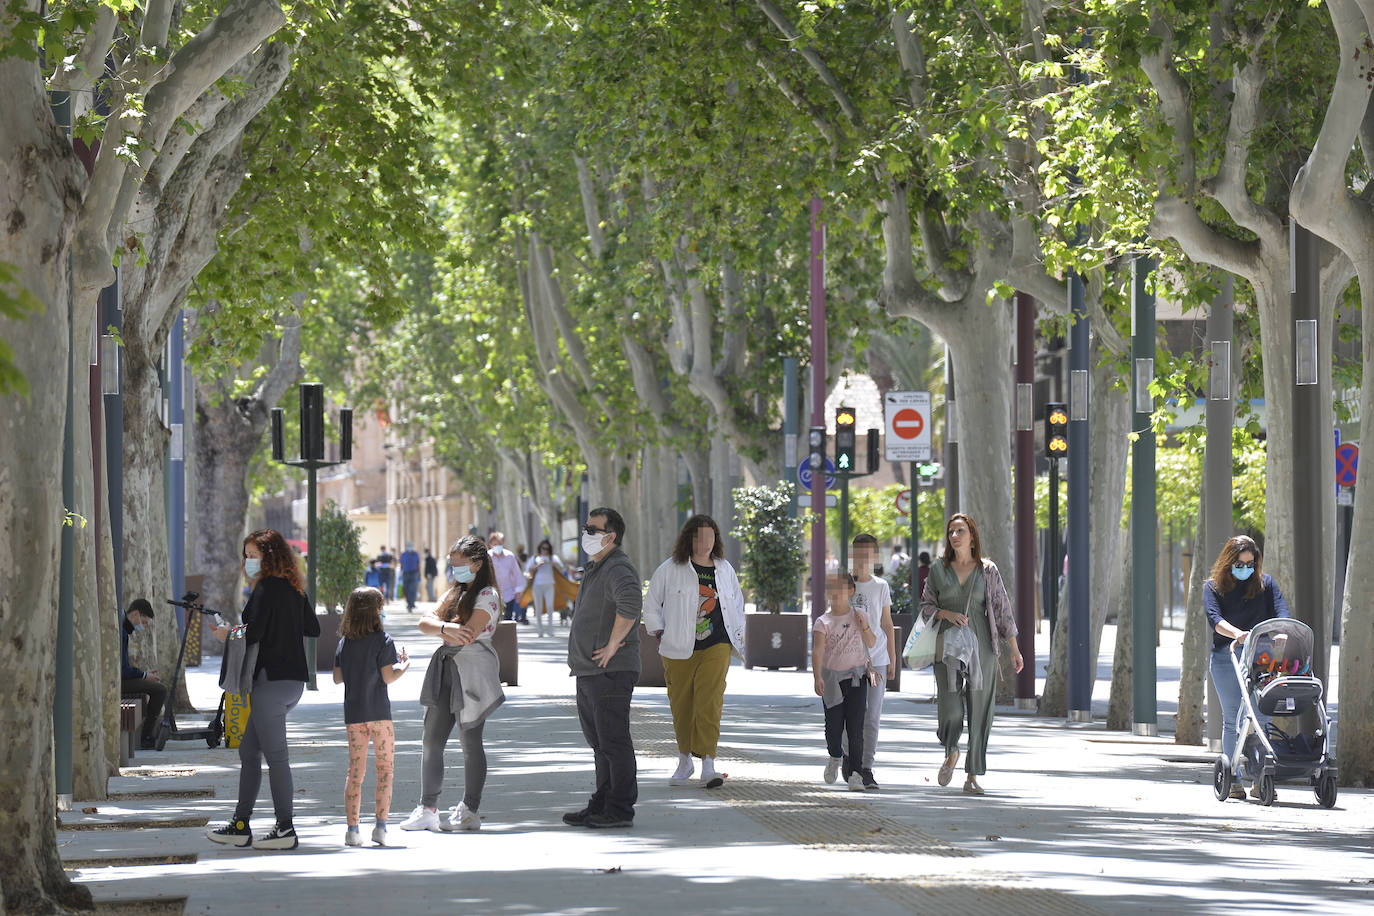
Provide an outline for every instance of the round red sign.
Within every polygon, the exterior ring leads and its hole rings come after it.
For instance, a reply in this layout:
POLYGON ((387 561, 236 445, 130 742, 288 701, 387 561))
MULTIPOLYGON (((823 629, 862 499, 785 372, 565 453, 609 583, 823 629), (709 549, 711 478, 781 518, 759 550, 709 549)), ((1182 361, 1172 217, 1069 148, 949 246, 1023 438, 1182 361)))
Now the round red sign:
POLYGON ((920 436, 924 427, 924 418, 921 412, 913 408, 904 408, 893 414, 892 427, 893 431, 896 436, 903 439, 914 439, 920 436))

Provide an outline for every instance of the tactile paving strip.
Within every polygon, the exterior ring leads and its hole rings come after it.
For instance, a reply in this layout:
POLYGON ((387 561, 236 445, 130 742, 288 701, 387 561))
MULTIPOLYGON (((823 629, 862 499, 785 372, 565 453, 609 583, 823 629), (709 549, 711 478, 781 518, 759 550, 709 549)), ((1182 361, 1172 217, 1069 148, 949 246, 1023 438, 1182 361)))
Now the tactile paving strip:
POLYGON ((988 880, 907 878, 903 879, 877 879, 855 875, 857 880, 917 913, 958 913, 962 916, 1003 916, 1013 912, 1021 916, 1104 916, 1104 912, 1072 896, 1054 890, 1017 885, 1010 876, 1000 883, 995 876, 988 876, 988 880))

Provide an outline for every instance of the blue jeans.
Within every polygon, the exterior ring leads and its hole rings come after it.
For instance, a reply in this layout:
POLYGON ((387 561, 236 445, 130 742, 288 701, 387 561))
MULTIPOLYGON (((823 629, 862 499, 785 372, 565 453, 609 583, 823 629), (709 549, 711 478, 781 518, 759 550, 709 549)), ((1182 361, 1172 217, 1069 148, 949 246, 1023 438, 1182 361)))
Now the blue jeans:
MULTIPOLYGON (((1234 765, 1238 736, 1238 721, 1242 700, 1242 686, 1236 675, 1235 669, 1228 655, 1231 651, 1229 647, 1221 649, 1212 649, 1208 667, 1222 708, 1222 748, 1227 757, 1234 765)), ((1259 715, 1259 728, 1263 728, 1270 721, 1269 717, 1259 715)))

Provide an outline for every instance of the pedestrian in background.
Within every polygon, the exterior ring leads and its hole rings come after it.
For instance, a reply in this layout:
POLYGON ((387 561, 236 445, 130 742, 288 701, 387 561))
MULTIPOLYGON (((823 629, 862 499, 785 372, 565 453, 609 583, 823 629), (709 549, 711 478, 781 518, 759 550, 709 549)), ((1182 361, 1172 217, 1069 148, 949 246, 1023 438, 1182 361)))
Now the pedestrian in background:
MULTIPOLYGON (((946 630, 953 627, 972 627, 977 643, 978 661, 981 671, 997 671, 1001 643, 1006 641, 1016 673, 1022 671, 1023 661, 1016 639, 1018 633, 1008 594, 996 565, 981 555, 981 544, 976 523, 967 514, 955 513, 947 523, 944 556, 932 566, 920 602, 921 618, 946 630)), ((947 755, 937 774, 939 786, 948 785, 959 756, 959 746, 967 717, 969 735, 964 792, 973 795, 985 794, 976 777, 986 773, 986 754, 995 701, 997 674, 982 678, 976 689, 961 672, 951 672, 943 659, 933 665, 938 695, 938 737, 947 755)))
MULTIPOLYGON (((1230 763, 1236 760, 1238 736, 1237 729, 1242 690, 1229 655, 1243 645, 1251 629, 1265 620, 1292 616, 1285 599, 1274 580, 1262 570, 1262 553, 1253 538, 1242 535, 1228 539, 1218 556, 1203 589, 1204 610, 1214 631, 1209 671, 1221 705, 1223 752, 1230 763)), ((1231 797, 1244 799, 1244 786, 1233 782, 1231 797)), ((1251 793, 1259 798, 1258 781, 1251 793)))
POLYGON ((658 638, 680 760, 669 785, 687 785, 693 778, 696 757, 702 759, 701 784, 709 789, 721 786, 724 776, 715 770, 726 680, 732 649, 743 651, 744 627, 744 599, 736 572, 724 558, 720 529, 708 515, 694 515, 685 523, 676 540, 671 557, 664 561, 651 576, 644 612, 645 627, 658 638))
POLYGON ((409 661, 404 648, 398 653, 391 637, 383 629, 381 616, 384 600, 379 590, 368 586, 353 590, 346 602, 340 627, 341 636, 336 649, 333 674, 334 683, 344 685, 344 713, 349 755, 349 765, 345 785, 346 830, 345 846, 362 846, 360 831, 361 797, 369 744, 373 750, 376 777, 373 844, 385 846, 394 770, 394 730, 387 687, 408 671, 409 661))
POLYGON ((436 581, 438 574, 437 560, 431 553, 430 549, 426 547, 424 551, 424 575, 426 586, 427 600, 432 603, 436 601, 436 581))
POLYGON ((145 700, 144 717, 140 734, 140 749, 153 749, 156 745, 156 734, 160 716, 168 695, 168 689, 161 681, 156 671, 141 669, 131 664, 128 649, 129 637, 135 632, 140 631, 153 620, 154 614, 151 604, 145 598, 137 598, 131 602, 121 623, 121 697, 143 696, 145 700))
POLYGON ((847 765, 858 772, 866 789, 876 791, 879 787, 873 773, 873 768, 887 681, 895 677, 897 653, 895 630, 891 613, 891 591, 888 581, 872 572, 879 557, 879 542, 872 534, 861 533, 853 539, 851 555, 855 585, 853 605, 862 610, 875 629, 877 638, 870 650, 870 660, 877 676, 867 689, 865 722, 861 756, 856 757, 851 749, 847 765))
POLYGON ((575 604, 569 638, 568 663, 576 682, 577 709, 582 732, 593 752, 596 786, 584 809, 562 815, 565 824, 595 828, 632 827, 637 793, 637 764, 629 722, 631 698, 640 673, 639 627, 642 610, 642 588, 637 570, 623 549, 625 526, 622 516, 612 508, 592 508, 582 534, 582 549, 590 557, 575 604))
POLYGON ((536 629, 539 636, 543 636, 543 615, 547 613, 551 636, 554 624, 553 620, 557 577, 565 575, 563 562, 554 554, 551 542, 545 538, 537 546, 535 555, 529 559, 525 566, 525 575, 530 584, 531 596, 530 604, 534 612, 536 629))
POLYGON ((387 601, 394 600, 395 570, 395 557, 389 550, 387 546, 383 546, 377 557, 378 570, 381 583, 380 590, 387 601))
POLYGON ((855 588, 854 578, 846 571, 828 574, 826 578, 828 610, 814 621, 812 662, 815 693, 823 699, 826 746, 829 756, 823 775, 826 784, 833 784, 843 765, 845 781, 851 790, 864 791, 864 781, 854 766, 862 759, 867 692, 873 673, 869 652, 878 639, 865 612, 852 604, 855 588), (843 737, 848 737, 849 757, 845 755, 843 737))
POLYGON ((493 531, 488 537, 488 546, 496 578, 496 583, 504 602, 504 617, 508 620, 516 620, 524 625, 529 623, 525 609, 520 605, 519 596, 524 586, 524 579, 519 561, 513 552, 504 547, 504 534, 499 531, 493 531))
MULTIPOLYGON (((248 648, 257 647, 257 658, 252 680, 251 707, 238 750, 241 764, 237 805, 231 823, 209 832, 209 838, 216 843, 281 850, 297 848, 298 840, 293 824, 294 790, 286 731, 286 715, 298 704, 309 676, 303 638, 320 636, 320 626, 292 552, 280 532, 264 528, 249 534, 242 543, 243 572, 252 590, 242 614, 248 648), (267 834, 254 839, 249 824, 261 785, 263 758, 267 761, 276 824, 267 834)), ((228 638, 228 626, 215 630, 220 639, 228 638)))
POLYGON ((499 659, 491 643, 502 606, 487 545, 476 535, 466 535, 452 546, 449 557, 455 585, 447 591, 436 609, 421 616, 418 627, 423 634, 440 637, 442 643, 431 657, 419 699, 425 710, 422 750, 421 795, 419 804, 399 827, 405 831, 476 831, 480 829, 479 809, 488 769, 482 734, 486 719, 506 700, 499 679, 499 659), (436 807, 443 783, 445 747, 456 725, 459 731, 464 771, 464 794, 461 802, 449 809, 447 822, 442 824, 436 807))
POLYGON ((402 588, 408 611, 414 612, 419 595, 419 589, 421 570, 420 556, 413 546, 413 542, 407 542, 406 547, 400 558, 400 565, 402 580, 402 588))

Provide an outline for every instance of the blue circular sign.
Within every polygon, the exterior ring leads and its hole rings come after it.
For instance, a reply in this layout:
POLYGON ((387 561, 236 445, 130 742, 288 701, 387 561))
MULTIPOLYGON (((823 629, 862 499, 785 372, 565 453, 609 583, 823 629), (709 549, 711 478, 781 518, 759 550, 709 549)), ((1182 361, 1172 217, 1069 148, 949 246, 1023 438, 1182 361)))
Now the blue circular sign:
MULTIPOLYGON (((807 492, 811 492, 812 476, 809 454, 801 459, 798 467, 797 478, 802 489, 807 492)), ((831 459, 826 456, 825 461, 826 476, 825 481, 827 490, 832 489, 836 483, 834 475, 835 467, 831 459)))

